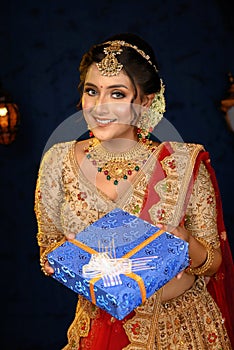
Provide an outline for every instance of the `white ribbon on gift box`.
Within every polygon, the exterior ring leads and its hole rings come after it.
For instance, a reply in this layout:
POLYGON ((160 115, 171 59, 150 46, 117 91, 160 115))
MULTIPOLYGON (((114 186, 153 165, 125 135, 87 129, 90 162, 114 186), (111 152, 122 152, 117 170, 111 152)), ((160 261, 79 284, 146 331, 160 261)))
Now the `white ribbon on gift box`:
POLYGON ((92 254, 89 263, 82 266, 82 273, 83 277, 89 279, 98 278, 102 278, 105 287, 109 287, 123 284, 120 275, 121 274, 129 274, 133 272, 141 270, 154 269, 155 267, 148 265, 153 259, 158 258, 158 256, 145 257, 132 259, 124 258, 112 258, 111 254, 107 252, 101 252, 96 254, 92 254))

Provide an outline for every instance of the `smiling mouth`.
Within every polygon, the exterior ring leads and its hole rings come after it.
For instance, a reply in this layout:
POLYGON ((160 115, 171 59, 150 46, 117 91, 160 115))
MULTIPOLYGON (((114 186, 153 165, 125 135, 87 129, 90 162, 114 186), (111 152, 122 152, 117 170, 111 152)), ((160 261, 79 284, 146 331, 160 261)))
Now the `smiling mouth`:
POLYGON ((116 117, 115 119, 103 119, 95 118, 96 122, 101 125, 107 125, 111 123, 115 122, 117 121, 116 117))

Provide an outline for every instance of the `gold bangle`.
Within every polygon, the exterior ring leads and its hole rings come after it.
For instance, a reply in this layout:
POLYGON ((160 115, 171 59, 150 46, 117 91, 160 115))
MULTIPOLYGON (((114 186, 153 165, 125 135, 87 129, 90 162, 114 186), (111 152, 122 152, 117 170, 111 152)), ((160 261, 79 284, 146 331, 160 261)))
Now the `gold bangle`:
POLYGON ((45 264, 47 260, 47 255, 45 251, 41 256, 40 258, 40 262, 41 270, 46 276, 50 276, 50 274, 46 272, 45 268, 45 264))
POLYGON ((197 242, 198 241, 206 248, 207 252, 207 256, 204 262, 201 266, 192 268, 193 267, 188 267, 185 271, 193 275, 204 275, 207 270, 211 267, 214 259, 214 250, 212 245, 202 238, 198 237, 196 237, 197 242))
POLYGON ((56 241, 52 243, 47 247, 43 247, 43 251, 41 246, 40 257, 40 261, 41 271, 47 276, 51 276, 52 274, 46 272, 45 268, 45 264, 48 259, 47 258, 48 253, 49 253, 57 247, 59 246, 67 240, 64 238, 63 237, 60 241, 56 241))

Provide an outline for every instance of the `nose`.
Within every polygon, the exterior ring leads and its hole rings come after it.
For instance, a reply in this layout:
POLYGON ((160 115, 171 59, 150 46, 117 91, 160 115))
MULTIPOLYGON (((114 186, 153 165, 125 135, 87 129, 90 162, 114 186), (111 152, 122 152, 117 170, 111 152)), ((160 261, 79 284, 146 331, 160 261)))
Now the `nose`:
POLYGON ((109 113, 109 107, 107 102, 106 101, 105 97, 102 97, 101 95, 96 99, 95 103, 94 110, 96 114, 100 116, 104 116, 109 113))

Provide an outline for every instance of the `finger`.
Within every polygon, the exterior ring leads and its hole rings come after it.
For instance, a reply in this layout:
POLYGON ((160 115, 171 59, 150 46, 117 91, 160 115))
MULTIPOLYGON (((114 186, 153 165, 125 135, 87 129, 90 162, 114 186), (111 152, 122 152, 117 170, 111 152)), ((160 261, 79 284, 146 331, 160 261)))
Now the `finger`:
POLYGON ((68 240, 72 240, 75 239, 75 234, 73 233, 68 233, 66 236, 66 237, 68 240))
POLYGON ((173 235, 175 231, 176 233, 176 229, 178 231, 177 227, 169 224, 167 226, 167 231, 173 233, 173 235))
POLYGON ((160 224, 160 223, 156 225, 159 229, 165 229, 166 226, 162 224, 160 224))
POLYGON ((176 276, 177 279, 181 279, 184 272, 185 271, 180 271, 182 272, 179 272, 176 276))
POLYGON ((175 235, 179 237, 181 236, 181 232, 178 228, 174 228, 169 232, 171 232, 175 235))
POLYGON ((47 273, 49 274, 53 274, 54 273, 54 269, 50 266, 48 260, 45 264, 44 268, 47 273))
POLYGON ((175 234, 175 230, 177 229, 176 227, 169 224, 165 225, 159 223, 159 224, 156 225, 157 227, 161 229, 170 233, 171 233, 175 234))

